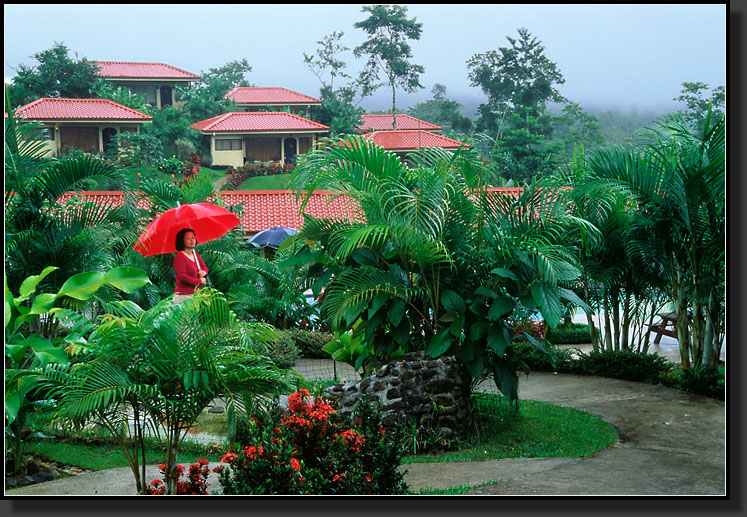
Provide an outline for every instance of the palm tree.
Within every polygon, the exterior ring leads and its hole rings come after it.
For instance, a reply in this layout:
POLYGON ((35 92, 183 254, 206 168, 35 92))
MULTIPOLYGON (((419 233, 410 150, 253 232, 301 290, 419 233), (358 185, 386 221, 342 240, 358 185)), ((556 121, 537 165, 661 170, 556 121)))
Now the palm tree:
POLYGON ((181 443, 201 412, 217 397, 225 398, 229 414, 240 415, 260 398, 270 396, 287 387, 287 372, 274 367, 269 359, 254 352, 266 341, 274 339, 274 330, 265 324, 240 322, 230 309, 222 293, 206 287, 181 304, 173 304, 170 298, 145 311, 130 301, 113 302, 85 343, 72 349, 76 363, 71 366, 50 366, 38 377, 40 387, 50 388, 58 403, 55 419, 75 425, 95 424, 108 431, 116 441, 127 459, 136 480, 138 494, 144 493, 146 488, 144 453, 145 438, 149 435, 157 438, 164 456, 167 493, 176 494, 176 467, 181 443))
POLYGON ((707 118, 700 138, 679 116, 649 132, 650 141, 641 152, 615 153, 606 152, 596 154, 591 163, 595 178, 588 188, 597 191, 614 190, 625 194, 635 206, 636 218, 629 231, 631 238, 627 249, 643 263, 655 261, 668 283, 669 298, 677 315, 676 326, 683 368, 716 363, 723 338, 725 279, 725 121, 721 120, 714 124, 707 118))
POLYGON ((424 150, 409 157, 407 164, 361 137, 326 140, 302 158, 291 178, 300 196, 315 189, 328 189, 354 200, 361 209, 358 220, 318 219, 307 216, 299 237, 311 243, 306 256, 324 269, 319 277, 328 278, 321 312, 338 333, 354 327, 355 365, 368 372, 391 357, 418 350, 435 357, 448 353, 458 356, 477 383, 486 375, 493 377, 500 390, 512 401, 518 400, 516 370, 521 364, 510 346, 513 329, 508 321, 515 309, 539 310, 553 327, 560 321, 560 296, 582 303, 571 291, 557 287, 579 275, 572 253, 567 251, 566 231, 584 223, 568 214, 568 196, 546 184, 530 184, 517 197, 489 192, 484 186, 482 167, 472 154, 461 151, 453 154, 438 149, 424 150))

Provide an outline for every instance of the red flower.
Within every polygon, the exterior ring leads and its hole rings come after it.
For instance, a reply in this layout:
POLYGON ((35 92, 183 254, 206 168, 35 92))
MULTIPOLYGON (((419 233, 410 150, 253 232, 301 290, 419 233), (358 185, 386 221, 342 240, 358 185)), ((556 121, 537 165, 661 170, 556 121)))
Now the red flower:
POLYGON ((227 453, 222 457, 221 462, 226 463, 231 463, 237 459, 239 457, 234 453, 227 453))
POLYGON ((209 463, 209 461, 205 458, 202 458, 198 459, 198 464, 201 465, 208 465, 209 463))
POLYGON ((371 472, 366 472, 365 476, 365 480, 368 482, 371 482, 373 478, 371 472))
POLYGON ((292 458, 290 461, 290 464, 291 466, 296 472, 300 471, 300 463, 296 458, 292 458))

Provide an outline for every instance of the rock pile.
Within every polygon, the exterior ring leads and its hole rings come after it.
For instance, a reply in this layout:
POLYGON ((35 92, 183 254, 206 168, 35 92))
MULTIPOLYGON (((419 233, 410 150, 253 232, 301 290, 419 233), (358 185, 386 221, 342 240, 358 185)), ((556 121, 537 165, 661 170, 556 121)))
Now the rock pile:
POLYGON ((470 420, 468 405, 469 389, 469 375, 453 357, 440 357, 435 359, 421 355, 408 355, 393 359, 372 375, 360 381, 330 386, 326 391, 341 414, 350 413, 363 393, 371 400, 379 399, 382 407, 381 417, 384 429, 391 429, 395 424, 414 421, 418 431, 423 434, 434 430, 447 440, 464 437, 468 431, 470 420))

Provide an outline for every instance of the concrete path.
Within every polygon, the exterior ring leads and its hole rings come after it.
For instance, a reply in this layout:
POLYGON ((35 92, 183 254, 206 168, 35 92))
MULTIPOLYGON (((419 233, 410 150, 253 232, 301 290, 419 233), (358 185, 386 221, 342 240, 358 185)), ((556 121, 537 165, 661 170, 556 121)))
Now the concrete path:
MULTIPOLYGON (((722 401, 686 394, 673 389, 605 378, 533 373, 529 377, 520 376, 520 394, 523 399, 540 400, 584 410, 599 416, 616 428, 621 438, 613 446, 589 457, 488 460, 483 462, 438 463, 406 465, 406 480, 414 491, 423 488, 446 488, 463 485, 475 486, 500 478, 498 483, 473 490, 470 494, 483 495, 725 495, 725 406, 722 401)), ((8 491, 5 496, 62 495, 135 495, 134 477, 128 468, 83 474, 8 491)), ((158 477, 157 467, 149 467, 149 479, 158 477)), ((221 488, 212 474, 210 490, 221 488)))

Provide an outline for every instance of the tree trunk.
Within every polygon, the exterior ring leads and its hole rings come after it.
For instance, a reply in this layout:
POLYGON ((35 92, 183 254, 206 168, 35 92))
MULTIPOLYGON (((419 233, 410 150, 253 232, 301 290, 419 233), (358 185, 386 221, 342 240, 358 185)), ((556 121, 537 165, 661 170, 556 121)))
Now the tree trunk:
POLYGON ((621 333, 621 343, 622 349, 626 350, 630 350, 629 330, 630 322, 630 299, 631 295, 629 289, 627 289, 624 295, 623 318, 621 333))
POLYGON ((397 130, 396 117, 396 88, 394 82, 391 82, 392 92, 392 103, 393 125, 393 129, 397 130))
POLYGON ((682 367, 686 369, 690 368, 690 339, 688 329, 687 299, 684 286, 684 273, 679 263, 675 263, 676 275, 673 284, 673 300, 676 306, 676 328, 680 350, 682 367))
POLYGON ((610 318, 609 296, 605 293, 604 302, 604 320, 605 324, 604 335, 604 349, 609 350, 613 350, 612 333, 610 318))

